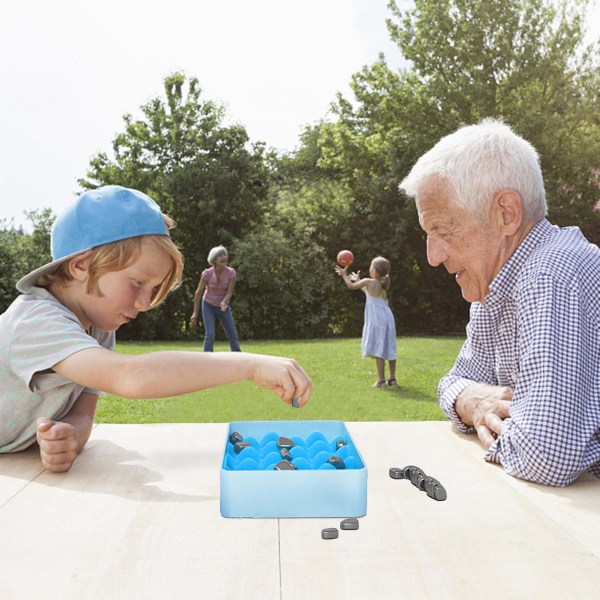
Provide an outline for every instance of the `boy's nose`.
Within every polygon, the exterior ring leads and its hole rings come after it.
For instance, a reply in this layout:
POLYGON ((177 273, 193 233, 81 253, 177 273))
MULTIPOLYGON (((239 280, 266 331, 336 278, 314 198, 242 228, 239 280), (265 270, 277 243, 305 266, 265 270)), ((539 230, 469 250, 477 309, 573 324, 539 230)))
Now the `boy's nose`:
POLYGON ((445 246, 445 242, 438 240, 432 240, 429 236, 427 239, 427 256, 429 264, 434 267, 438 266, 443 263, 447 260, 448 256, 445 246))
POLYGON ((141 290, 136 299, 135 304, 135 308, 140 311, 148 311, 151 306, 152 296, 152 292, 150 291, 141 290))

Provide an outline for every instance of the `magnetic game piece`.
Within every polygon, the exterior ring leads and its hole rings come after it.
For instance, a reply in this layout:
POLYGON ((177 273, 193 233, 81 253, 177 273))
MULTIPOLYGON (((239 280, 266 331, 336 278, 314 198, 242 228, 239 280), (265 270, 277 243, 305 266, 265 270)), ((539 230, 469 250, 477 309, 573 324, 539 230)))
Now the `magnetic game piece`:
POLYGON ((296 470, 297 468, 294 464, 286 460, 282 460, 274 466, 274 470, 285 471, 287 471, 296 470))
POLYGON ((285 460, 291 462, 292 460, 292 456, 287 448, 281 448, 280 451, 281 457, 285 460))
POLYGON ((447 496, 447 493, 445 489, 440 483, 439 481, 432 477, 429 476, 425 478, 425 490, 428 496, 433 499, 440 501, 446 500, 447 496))
POLYGON ((401 470, 403 470, 404 478, 410 480, 411 478, 411 474, 413 469, 417 469, 419 468, 412 465, 408 465, 410 466, 406 466, 401 470))
POLYGON ((293 397, 291 406, 294 408, 299 408, 299 405, 300 397, 293 397))
POLYGON ((322 539, 334 539, 338 538, 339 534, 338 529, 336 528, 326 528, 321 531, 321 535, 322 539))
POLYGON ((286 437, 282 436, 280 436, 277 441, 277 445, 280 449, 285 448, 289 450, 290 449, 295 446, 295 443, 290 439, 286 437))
POLYGON ((429 476, 428 475, 425 479, 424 484, 424 490, 427 494, 429 496, 431 495, 433 487, 433 485, 436 481, 433 477, 429 476))
POLYGON ((358 519, 354 518, 349 518, 342 520, 340 523, 340 529, 345 530, 355 530, 359 529, 359 523, 358 519))
POLYGON ((420 475, 424 475, 424 473, 420 468, 416 467, 412 467, 410 471, 410 480, 413 485, 415 485, 415 487, 419 487, 419 483, 418 483, 420 475))
POLYGON ((346 442, 342 439, 341 439, 337 441, 336 446, 336 450, 338 450, 346 445, 346 442))
POLYGON ((243 441, 243 437, 239 432, 235 431, 234 433, 233 431, 229 437, 230 442, 233 444, 243 441))
POLYGON ((249 442, 239 441, 234 444, 234 450, 238 455, 244 448, 251 447, 251 443, 249 442))
POLYGON ((331 456, 328 460, 327 462, 332 465, 337 469, 345 469, 345 464, 343 460, 340 457, 336 456, 331 456))
POLYGON ((430 476, 425 477, 424 486, 424 490, 427 494, 428 496, 432 497, 433 491, 434 484, 441 485, 436 479, 430 476))
POLYGON ((423 472, 419 472, 421 473, 418 473, 417 478, 416 487, 418 487, 421 491, 425 491, 425 480, 427 479, 427 475, 423 472))
POLYGON ((444 487, 440 484, 434 484, 433 489, 433 494, 431 497, 437 501, 443 501, 447 499, 447 493, 444 487))
POLYGON ((404 479, 404 472, 402 468, 390 468, 389 471, 389 476, 394 479, 404 479))

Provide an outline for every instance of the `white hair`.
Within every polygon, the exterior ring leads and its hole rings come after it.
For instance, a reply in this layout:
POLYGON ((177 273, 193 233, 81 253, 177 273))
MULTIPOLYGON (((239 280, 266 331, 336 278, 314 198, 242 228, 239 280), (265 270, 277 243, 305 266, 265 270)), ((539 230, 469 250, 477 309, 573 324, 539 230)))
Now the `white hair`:
POLYGON ((437 144, 420 158, 398 187, 410 196, 416 196, 421 185, 432 176, 439 176, 451 185, 455 202, 469 211, 482 222, 487 221, 489 204, 494 196, 503 189, 517 190, 522 199, 526 218, 535 223, 548 213, 543 180, 537 151, 531 144, 513 132, 509 126, 495 119, 485 119, 479 124, 462 127, 441 139, 437 144))
POLYGON ((220 245, 212 248, 209 253, 207 259, 208 263, 212 266, 214 266, 216 260, 220 255, 227 254, 227 250, 224 246, 220 245))

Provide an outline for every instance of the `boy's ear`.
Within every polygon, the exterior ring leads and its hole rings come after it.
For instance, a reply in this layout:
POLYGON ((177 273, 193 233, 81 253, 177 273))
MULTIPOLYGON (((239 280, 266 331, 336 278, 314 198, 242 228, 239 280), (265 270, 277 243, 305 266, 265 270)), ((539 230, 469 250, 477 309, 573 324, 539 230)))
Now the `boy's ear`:
POLYGON ((92 249, 69 260, 67 268, 70 275, 77 281, 83 282, 87 280, 90 258, 92 254, 92 249))
POLYGON ((520 194, 516 190, 510 189, 504 189, 497 193, 493 200, 493 204, 498 220, 500 226, 506 235, 514 235, 520 228, 523 222, 524 212, 523 201, 520 194))

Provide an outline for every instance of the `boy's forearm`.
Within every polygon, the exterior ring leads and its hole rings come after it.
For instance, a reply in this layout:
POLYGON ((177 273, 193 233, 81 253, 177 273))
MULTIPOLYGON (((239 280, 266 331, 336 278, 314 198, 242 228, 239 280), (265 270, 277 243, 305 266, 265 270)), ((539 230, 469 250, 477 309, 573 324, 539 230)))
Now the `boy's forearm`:
POLYGON ((82 392, 79 398, 71 409, 60 421, 68 423, 74 427, 76 431, 77 442, 78 446, 78 451, 85 446, 90 436, 93 427, 94 417, 98 399, 97 395, 86 392, 82 392))
POLYGON ((74 414, 68 414, 59 421, 71 424, 75 429, 77 434, 76 437, 78 446, 77 451, 81 450, 85 445, 90 437, 93 426, 93 419, 86 415, 79 413, 74 414))
POLYGON ((89 387, 132 399, 153 398, 172 396, 207 388, 249 379, 263 356, 244 353, 212 353, 177 351, 155 352, 132 356, 119 354, 102 349, 90 349, 75 354, 55 366, 55 370, 67 378, 89 387))
POLYGON ((301 406, 309 400, 312 381, 294 359, 247 353, 172 351, 154 352, 138 355, 126 355, 98 348, 81 351, 56 364, 53 369, 66 378, 91 388, 133 399, 158 398, 179 395, 220 385, 249 380, 275 393, 286 403, 291 403, 294 396, 304 397, 301 406))
POLYGON ((249 379, 256 363, 255 355, 244 353, 209 353, 168 351, 142 354, 134 357, 130 364, 125 366, 124 383, 131 391, 125 397, 136 398, 163 397, 188 393, 194 391, 237 382, 249 379))

